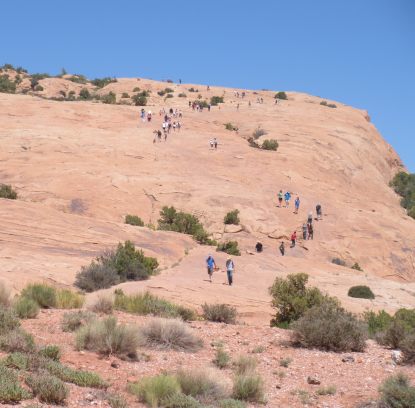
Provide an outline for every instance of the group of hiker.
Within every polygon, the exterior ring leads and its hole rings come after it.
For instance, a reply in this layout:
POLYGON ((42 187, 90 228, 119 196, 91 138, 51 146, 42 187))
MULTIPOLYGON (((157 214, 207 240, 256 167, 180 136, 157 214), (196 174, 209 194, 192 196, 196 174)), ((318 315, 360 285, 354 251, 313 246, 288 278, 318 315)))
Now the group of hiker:
MULTIPOLYGON (((226 261, 225 266, 227 274, 228 285, 232 287, 233 281, 233 274, 235 269, 235 265, 233 260, 229 257, 226 261)), ((210 283, 211 281, 212 283, 213 273, 214 271, 219 269, 216 265, 216 263, 212 255, 211 256, 210 254, 206 260, 207 270, 210 283)))
MULTIPOLYGON (((285 203, 284 207, 288 208, 289 206, 292 195, 291 192, 287 191, 284 194, 282 190, 280 190, 277 196, 278 196, 278 207, 282 208, 283 199, 285 203)), ((299 196, 297 196, 294 202, 294 213, 297 214, 300 206, 300 200, 299 196)))

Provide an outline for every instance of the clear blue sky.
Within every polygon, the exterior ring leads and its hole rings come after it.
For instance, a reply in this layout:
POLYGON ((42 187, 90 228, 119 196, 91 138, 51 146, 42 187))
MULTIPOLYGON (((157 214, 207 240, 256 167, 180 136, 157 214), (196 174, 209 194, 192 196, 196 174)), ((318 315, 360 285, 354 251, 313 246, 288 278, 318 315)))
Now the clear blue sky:
POLYGON ((251 88, 300 91, 343 102, 369 111, 372 121, 398 152, 409 169, 415 172, 415 0, 409 0, 187 0, 154 1, 126 0, 22 0, 2 2, 0 63, 10 63, 23 66, 31 72, 59 73, 63 66, 69 73, 80 73, 89 77, 116 76, 121 77, 138 76, 156 79, 181 79, 187 82, 251 88))

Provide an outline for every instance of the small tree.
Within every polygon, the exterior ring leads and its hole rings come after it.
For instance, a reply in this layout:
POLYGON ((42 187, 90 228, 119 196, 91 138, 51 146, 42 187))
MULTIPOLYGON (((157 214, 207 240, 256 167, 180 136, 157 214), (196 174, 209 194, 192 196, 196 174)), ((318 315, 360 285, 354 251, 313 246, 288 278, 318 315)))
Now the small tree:
POLYGON ((10 185, 2 184, 0 184, 0 198, 13 199, 17 199, 17 194, 10 185))
POLYGON ((108 94, 104 95, 101 96, 101 101, 105 104, 115 104, 116 102, 116 95, 114 92, 110 91, 108 94))
POLYGON ((349 289, 348 294, 349 297, 359 298, 370 299, 374 299, 375 297, 374 293, 373 293, 369 287, 364 285, 359 285, 361 286, 354 286, 349 289))
POLYGON ((79 98, 82 100, 89 100, 91 99, 91 95, 88 89, 86 88, 82 88, 79 94, 79 98))
POLYGON ((277 140, 273 139, 265 139, 262 144, 261 149, 266 150, 271 150, 275 151, 277 150, 279 145, 278 144, 277 140))
POLYGON ((224 224, 228 224, 239 225, 240 221, 239 216, 239 210, 235 209, 235 210, 230 211, 225 215, 224 220, 224 224))
POLYGON ((230 255, 240 256, 241 255, 240 251, 238 247, 238 242, 236 241, 226 241, 228 242, 220 243, 219 243, 217 247, 217 251, 224 252, 230 255))
POLYGON ((224 98, 219 96, 212 96, 210 100, 210 104, 213 106, 217 106, 220 103, 224 103, 224 98))
POLYGON ((146 106, 147 104, 147 97, 142 93, 138 93, 131 98, 135 105, 138 106, 146 106))
POLYGON ((131 225, 143 227, 144 225, 144 223, 141 218, 135 215, 126 215, 125 219, 125 223, 131 225))
POLYGON ((288 99, 286 93, 284 91, 280 91, 276 93, 274 97, 275 99, 279 99, 286 100, 288 99))

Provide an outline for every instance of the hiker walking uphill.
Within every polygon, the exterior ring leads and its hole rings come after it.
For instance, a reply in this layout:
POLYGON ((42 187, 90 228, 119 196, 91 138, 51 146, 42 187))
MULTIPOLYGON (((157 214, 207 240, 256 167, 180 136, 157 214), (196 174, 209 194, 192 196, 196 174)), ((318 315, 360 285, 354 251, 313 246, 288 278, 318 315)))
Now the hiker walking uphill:
POLYGON ((298 214, 299 209, 300 205, 300 200, 298 196, 297 196, 295 200, 295 209, 294 213, 297 214, 298 214))
POLYGON ((212 282, 212 278, 213 272, 216 267, 216 264, 214 259, 210 254, 206 260, 208 274, 210 282, 212 282))
POLYGON ((285 254, 285 245, 283 241, 282 241, 279 247, 280 252, 283 257, 285 254))
POLYGON ((233 283, 233 275, 235 268, 235 266, 233 260, 230 258, 228 258, 226 262, 227 277, 229 286, 231 286, 233 283))
POLYGON ((294 248, 295 247, 297 238, 296 232, 295 230, 291 236, 291 248, 294 248))
POLYGON ((322 208, 320 204, 317 204, 316 207, 317 220, 321 220, 322 218, 322 208))
POLYGON ((284 195, 285 203, 285 207, 289 207, 289 203, 291 198, 291 193, 287 191, 284 195))
POLYGON ((283 193, 281 189, 278 194, 278 204, 279 202, 278 206, 281 207, 283 199, 283 193))

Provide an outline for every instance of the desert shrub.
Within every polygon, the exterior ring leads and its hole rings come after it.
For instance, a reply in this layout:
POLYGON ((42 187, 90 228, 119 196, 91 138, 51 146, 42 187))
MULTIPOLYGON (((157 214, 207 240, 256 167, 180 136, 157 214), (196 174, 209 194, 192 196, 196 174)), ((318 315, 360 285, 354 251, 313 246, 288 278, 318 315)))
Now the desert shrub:
POLYGON ((62 320, 61 327, 64 332, 73 332, 77 330, 82 326, 87 324, 96 318, 95 314, 87 311, 81 311, 69 312, 65 313, 62 320))
POLYGON ((69 388, 62 381, 46 372, 42 371, 41 372, 30 375, 26 377, 26 381, 27 385, 31 388, 34 394, 38 397, 40 401, 52 404, 63 405, 65 401, 69 394, 69 388))
POLYGON ((240 221, 239 216, 239 210, 235 209, 235 210, 230 211, 225 215, 224 220, 224 224, 228 224, 239 225, 240 221))
POLYGON ((26 399, 33 397, 30 393, 21 386, 18 380, 18 376, 15 371, 1 365, 0 366, 0 404, 14 404, 26 399))
POLYGON ((224 103, 224 98, 219 96, 212 96, 210 100, 210 104, 213 106, 217 106, 220 103, 224 103))
POLYGON ((166 93, 166 91, 165 90, 161 90, 156 93, 160 96, 164 96, 166 93))
POLYGON ((125 219, 125 223, 131 225, 144 227, 144 223, 141 218, 135 215, 126 215, 125 219))
POLYGON ((325 297, 317 287, 305 287, 308 280, 308 275, 303 273, 298 274, 290 274, 285 278, 276 278, 272 286, 269 288, 269 292, 272 297, 272 305, 276 310, 276 314, 273 320, 271 320, 271 326, 276 326, 285 328, 289 326, 291 322, 297 320, 309 309, 314 306, 322 303, 325 297))
POLYGON ((194 93, 194 92, 198 92, 198 90, 192 87, 188 89, 188 91, 194 93))
POLYGON ((91 80, 91 83, 95 86, 99 88, 102 88, 111 83, 117 82, 117 79, 115 78, 106 77, 102 78, 97 78, 93 80, 91 80))
POLYGON ((288 99, 286 93, 284 91, 280 91, 276 93, 274 97, 275 99, 279 99, 286 100, 288 99))
POLYGON ((22 291, 20 296, 25 297, 34 301, 42 308, 50 308, 55 307, 57 302, 56 297, 56 289, 46 284, 40 283, 33 284, 28 284, 22 291))
POLYGON ((0 367, 3 366, 19 370, 26 370, 28 367, 28 358, 27 354, 18 352, 14 352, 9 354, 0 362, 0 367))
POLYGON ((49 359, 41 361, 41 368, 45 369, 51 374, 63 381, 74 384, 80 387, 99 388, 97 389, 107 388, 108 384, 97 374, 93 372, 78 370, 71 368, 60 363, 49 359))
POLYGON ((351 269, 357 270, 362 272, 363 270, 357 262, 355 262, 351 267, 351 269))
POLYGON ((320 105, 332 108, 336 108, 338 107, 334 104, 328 103, 327 101, 323 101, 319 103, 321 104, 320 105))
POLYGON ((394 376, 387 378, 382 384, 379 389, 380 394, 381 398, 381 402, 385 404, 387 408, 411 408, 415 406, 415 387, 410 385, 410 382, 408 377, 402 373, 399 373, 394 376))
POLYGON ((190 395, 186 395, 182 393, 176 393, 166 398, 162 401, 163 405, 163 407, 168 408, 205 408, 205 406, 201 405, 201 403, 191 396, 190 395))
POLYGON ((179 320, 158 318, 145 323, 144 325, 139 328, 139 342, 141 346, 153 347, 163 349, 168 349, 181 350, 189 352, 194 352, 200 349, 203 343, 200 338, 196 337, 186 324, 179 320))
POLYGON ((229 365, 230 359, 230 355, 221 347, 219 347, 216 351, 215 357, 213 361, 213 362, 217 367, 221 369, 225 368, 229 365))
POLYGON ((167 87, 163 90, 167 93, 172 93, 175 91, 171 88, 167 87))
POLYGON ((376 333, 380 332, 384 332, 390 325, 393 319, 393 317, 383 310, 378 312, 368 311, 363 314, 363 319, 366 323, 368 327, 368 333, 372 338, 376 333))
POLYGON ((3 93, 15 93, 16 89, 16 84, 15 82, 10 80, 8 75, 0 75, 0 92, 3 93))
POLYGON ((357 285, 359 286, 354 286, 349 289, 348 294, 349 297, 360 298, 369 299, 373 299, 376 297, 375 296, 372 291, 368 286, 362 285, 357 285))
POLYGON ((339 258, 333 258, 331 262, 334 264, 341 266, 346 266, 346 262, 343 259, 339 258))
POLYGON ((0 198, 11 199, 17 199, 17 194, 10 185, 2 184, 0 184, 0 198))
POLYGON ((71 290, 67 289, 58 289, 56 292, 56 308, 63 309, 73 309, 82 308, 85 301, 85 297, 83 294, 75 292, 71 290))
POLYGON ((40 92, 44 90, 43 86, 39 85, 37 85, 34 87, 34 91, 40 92))
POLYGON ((180 387, 183 393, 204 401, 211 401, 224 398, 229 396, 224 380, 215 369, 193 369, 188 371, 180 370, 177 372, 176 377, 180 385, 180 387))
POLYGON ((186 98, 188 96, 184 93, 180 93, 179 92, 178 97, 182 98, 186 98))
POLYGON ((163 401, 167 400, 176 394, 180 393, 180 386, 175 376, 163 374, 152 377, 147 377, 143 378, 137 383, 133 383, 129 385, 129 391, 138 397, 140 401, 144 402, 152 407, 156 407, 163 406, 163 401))
POLYGON ((0 281, 0 307, 8 307, 10 304, 10 292, 9 288, 5 285, 5 283, 0 281))
MULTIPOLYGON (((203 101, 199 99, 200 100, 195 100, 193 103, 197 105, 199 105, 199 107, 206 108, 208 108, 209 105, 207 101, 205 100, 203 100, 203 101)), ((202 98, 202 96, 200 95, 197 97, 202 98)))
POLYGON ((111 394, 106 397, 108 403, 111 408, 128 408, 128 404, 126 400, 121 395, 115 394, 111 394))
POLYGON ((228 130, 232 131, 236 131, 239 129, 236 126, 229 122, 227 123, 225 123, 225 129, 228 130))
POLYGON ((74 74, 76 75, 72 75, 70 78, 66 78, 72 82, 80 84, 85 84, 89 81, 87 79, 84 75, 78 74, 74 74))
POLYGON ((106 356, 112 355, 116 355, 123 359, 129 359, 133 360, 137 358, 136 350, 138 345, 138 336, 134 327, 118 324, 116 318, 109 317, 105 319, 97 321, 92 321, 79 329, 76 336, 76 346, 79 351, 83 349, 93 351, 106 356))
POLYGON ((2 335, 6 333, 19 327, 20 326, 20 322, 17 315, 14 310, 6 308, 6 307, 0 305, 0 335, 2 335))
POLYGON ((216 250, 220 252, 224 252, 230 255, 239 256, 241 255, 240 251, 238 247, 238 242, 236 241, 225 241, 227 242, 220 243, 217 245, 217 249, 216 250))
POLYGON ((16 328, 0 336, 0 349, 6 352, 18 352, 27 353, 35 351, 35 343, 32 335, 20 328, 16 328))
POLYGON ((105 314, 109 315, 112 314, 114 307, 114 303, 111 297, 100 295, 96 300, 89 308, 92 312, 96 313, 105 314))
POLYGON ((147 96, 144 92, 146 91, 143 91, 132 96, 132 100, 136 106, 146 106, 147 104, 147 96))
POLYGON ((158 225, 159 229, 164 230, 173 231, 190 235, 192 235, 196 241, 202 244, 210 244, 212 243, 202 225, 197 217, 191 214, 179 211, 178 211, 172 206, 170 207, 164 206, 160 212, 160 218, 158 221, 158 225))
POLYGON ((68 101, 75 101, 76 97, 75 95, 76 95, 75 91, 71 90, 72 91, 69 91, 67 98, 68 101))
POLYGON ((82 88, 79 94, 79 99, 84 100, 88 100, 92 99, 91 95, 88 89, 86 88, 82 88))
POLYGON ((342 352, 349 351, 363 351, 365 347, 366 333, 366 326, 361 322, 352 314, 345 310, 337 304, 331 301, 326 301, 321 304, 312 308, 305 312, 301 318, 292 325, 294 330, 293 337, 294 343, 300 346, 310 348, 316 348, 328 351, 342 352))
POLYGON ((261 146, 261 149, 266 150, 270 150, 275 151, 277 150, 279 145, 276 139, 267 139, 265 140, 264 140, 261 146))
POLYGON ((335 395, 337 390, 335 386, 328 386, 324 387, 321 387, 316 390, 316 394, 319 395, 335 395))
POLYGON ((99 257, 87 267, 83 267, 76 277, 75 285, 88 292, 109 287, 120 282, 124 282, 128 280, 143 280, 154 274, 158 266, 158 262, 155 258, 145 256, 142 250, 136 250, 134 245, 131 241, 127 241, 123 244, 119 243, 115 251, 108 251, 99 257))
POLYGON ((394 177, 390 183, 391 187, 393 187, 396 193, 402 197, 401 202, 401 206, 405 208, 409 216, 415 219, 415 173, 409 174, 405 172, 398 172, 394 177))
POLYGON ((228 398, 230 399, 226 399, 219 401, 219 408, 246 408, 246 403, 242 401, 234 399, 228 398))
POLYGON ((140 92, 140 88, 138 87, 134 87, 133 92, 140 92))
POLYGON ((197 318, 196 313, 194 310, 175 304, 151 294, 150 292, 139 293, 134 295, 125 295, 122 291, 118 290, 115 293, 114 309, 121 310, 131 313, 142 315, 146 315, 150 314, 156 316, 170 318, 175 318, 179 317, 185 320, 194 320, 197 318))
POLYGON ((107 94, 101 95, 101 101, 105 104, 115 104, 116 102, 116 94, 113 92, 111 91, 107 94))
POLYGON ((268 132, 260 127, 257 127, 254 131, 252 135, 252 138, 255 140, 259 139, 262 136, 266 135, 267 133, 268 132))
POLYGON ((254 347, 250 352, 254 354, 263 353, 266 349, 263 345, 259 345, 259 346, 254 347))
POLYGON ((165 98, 167 99, 168 98, 173 98, 174 97, 173 94, 167 94, 165 98))
POLYGON ((128 93, 124 92, 123 91, 121 98, 129 98, 130 97, 128 93))
POLYGON ((19 318, 24 319, 28 319, 35 318, 38 314, 40 309, 38 303, 33 300, 29 298, 19 296, 14 302, 13 305, 13 309, 19 318))
POLYGON ((292 360, 290 357, 285 357, 287 358, 281 358, 279 362, 279 365, 282 367, 289 368, 287 367, 291 364, 292 360))
POLYGON ((404 339, 400 342, 400 348, 402 352, 403 358, 403 363, 410 364, 415 364, 415 331, 413 331, 413 332, 406 335, 404 339))
POLYGON ((236 323, 237 312, 236 308, 225 304, 206 304, 202 305, 204 319, 214 322, 219 322, 223 323, 232 324, 236 323))
POLYGON ((55 345, 47 345, 45 346, 39 350, 39 355, 50 359, 54 361, 58 361, 60 360, 61 352, 59 346, 55 345))
POLYGON ((248 401, 251 402, 264 403, 265 399, 264 392, 264 386, 262 378, 258 374, 250 373, 249 374, 239 375, 235 377, 233 388, 233 397, 238 400, 248 401))
POLYGON ((237 375, 245 375, 254 372, 257 366, 257 360, 255 357, 247 355, 246 356, 242 355, 237 358, 233 363, 237 375))

